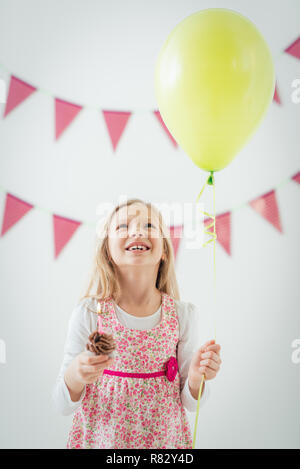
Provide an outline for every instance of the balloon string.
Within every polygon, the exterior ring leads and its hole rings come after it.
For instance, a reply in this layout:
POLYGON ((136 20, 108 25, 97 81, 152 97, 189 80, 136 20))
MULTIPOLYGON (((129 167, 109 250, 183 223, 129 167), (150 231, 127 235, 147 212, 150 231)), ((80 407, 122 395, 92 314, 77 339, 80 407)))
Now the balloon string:
MULTIPOLYGON (((213 187, 213 207, 214 213, 210 214, 200 209, 201 214, 202 213, 213 220, 213 221, 205 226, 204 233, 208 234, 211 238, 202 245, 204 247, 210 246, 209 243, 213 242, 213 253, 214 275, 214 298, 216 301, 216 266, 215 251, 216 237, 217 239, 216 230, 216 225, 215 218, 216 220, 215 212, 215 184, 213 172, 212 171, 210 175, 205 183, 197 197, 196 202, 198 202, 207 184, 212 185, 213 187), (213 232, 208 230, 213 226, 213 232)), ((192 448, 195 448, 197 428, 198 418, 199 414, 200 402, 202 391, 205 379, 205 374, 203 374, 201 381, 198 395, 196 415, 194 429, 193 443, 192 448)), ((214 331, 215 343, 216 341, 216 331, 215 320, 214 322, 214 331)))

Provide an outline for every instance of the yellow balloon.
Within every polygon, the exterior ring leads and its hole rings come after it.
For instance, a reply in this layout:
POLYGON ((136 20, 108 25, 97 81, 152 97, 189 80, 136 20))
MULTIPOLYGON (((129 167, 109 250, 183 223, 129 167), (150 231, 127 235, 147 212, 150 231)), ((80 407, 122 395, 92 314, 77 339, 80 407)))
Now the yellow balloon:
POLYGON ((270 51, 263 37, 252 22, 240 14, 231 10, 214 8, 200 11, 186 18, 174 28, 163 45, 158 57, 155 69, 155 90, 159 111, 168 129, 178 143, 198 167, 208 171, 219 171, 229 164, 253 133, 262 119, 274 95, 275 81, 274 67, 270 51))

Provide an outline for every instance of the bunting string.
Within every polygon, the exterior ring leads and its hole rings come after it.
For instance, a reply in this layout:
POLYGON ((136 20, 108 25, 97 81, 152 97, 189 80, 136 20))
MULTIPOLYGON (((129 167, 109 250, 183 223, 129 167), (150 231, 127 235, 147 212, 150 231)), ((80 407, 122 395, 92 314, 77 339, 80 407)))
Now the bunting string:
MULTIPOLYGON (((38 91, 53 98, 55 105, 55 141, 59 140, 62 135, 74 120, 83 108, 88 109, 92 109, 101 113, 103 117, 111 142, 114 153, 115 152, 122 135, 133 112, 133 111, 111 110, 100 109, 96 107, 79 105, 54 96, 50 93, 43 89, 35 87, 13 75, 10 75, 10 81, 8 93, 3 116, 4 118, 25 100, 34 93, 38 91)), ((169 131, 164 122, 158 110, 151 111, 157 120, 174 147, 177 148, 178 144, 169 131)), ((7 70, 0 63, 0 68, 7 70)), ((134 111, 136 113, 142 111, 134 111)))
MULTIPOLYGON (((281 51, 276 54, 276 57, 274 57, 274 63, 282 57, 282 53, 286 53, 297 59, 300 59, 300 36, 294 40, 291 44, 281 51)), ((22 81, 33 88, 46 95, 53 97, 58 97, 51 92, 41 87, 37 88, 25 81, 19 78, 20 81, 22 81)), ((87 104, 83 104, 81 105, 77 103, 78 107, 83 107, 86 109, 94 110, 98 110, 102 106, 98 106, 87 104)), ((4 64, 0 63, 0 68, 9 75, 13 75, 4 64)), ((140 107, 134 109, 134 112, 149 112, 149 109, 140 107)), ((274 100, 280 103, 279 95, 275 96, 277 93, 276 89, 274 95, 274 100)), ((69 100, 62 98, 61 97, 61 101, 68 102, 69 100)))
MULTIPOLYGON (((0 63, 0 70, 2 70, 10 76, 10 80, 7 100, 3 116, 4 118, 25 100, 35 92, 39 92, 53 98, 55 103, 55 140, 58 140, 80 112, 83 108, 102 112, 112 146, 114 152, 115 152, 121 137, 133 112, 136 113, 148 113, 150 109, 137 108, 130 111, 116 110, 103 110, 99 106, 83 104, 76 104, 65 99, 60 98, 43 88, 32 85, 16 76, 9 71, 5 65, 0 63)), ((155 116, 174 147, 178 149, 178 144, 166 126, 160 114, 159 110, 153 110, 151 111, 155 116)), ((300 36, 293 43, 284 49, 284 52, 299 60, 300 58, 300 36)), ((276 82, 274 93, 273 101, 280 105, 282 105, 276 82)))
MULTIPOLYGON (((207 217, 204 223, 205 229, 205 234, 209 235, 210 239, 204 243, 205 246, 214 245, 215 251, 215 240, 222 246, 228 255, 231 255, 231 214, 244 207, 249 206, 282 233, 282 228, 279 211, 276 199, 276 191, 284 187, 289 182, 294 181, 300 185, 300 171, 291 177, 285 179, 272 190, 251 200, 232 207, 230 211, 216 215, 211 215, 207 212, 202 211, 207 217)), ((6 197, 0 237, 2 236, 22 218, 27 213, 33 208, 53 217, 54 235, 54 239, 56 247, 56 258, 64 246, 69 240, 79 226, 86 226, 91 229, 96 230, 99 223, 88 221, 80 221, 61 215, 55 214, 49 209, 27 201, 9 192, 8 189, 0 185, 0 192, 6 193, 6 197)), ((182 223, 177 225, 170 227, 175 256, 178 249, 183 227, 182 223)), ((196 201, 198 201, 204 189, 203 187, 196 201)), ((216 277, 214 273, 214 285, 216 282, 216 277)), ((215 210, 215 195, 214 197, 214 212, 215 210)), ((208 184, 207 180, 204 187, 208 184)))

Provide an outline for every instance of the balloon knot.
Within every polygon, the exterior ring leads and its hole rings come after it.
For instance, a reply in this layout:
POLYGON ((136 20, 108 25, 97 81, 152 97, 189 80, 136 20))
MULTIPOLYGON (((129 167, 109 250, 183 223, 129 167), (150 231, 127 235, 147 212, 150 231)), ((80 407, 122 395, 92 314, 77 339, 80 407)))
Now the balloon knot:
POLYGON ((207 182, 209 185, 213 185, 214 183, 214 177, 213 173, 215 172, 211 171, 211 173, 209 177, 208 178, 207 182))

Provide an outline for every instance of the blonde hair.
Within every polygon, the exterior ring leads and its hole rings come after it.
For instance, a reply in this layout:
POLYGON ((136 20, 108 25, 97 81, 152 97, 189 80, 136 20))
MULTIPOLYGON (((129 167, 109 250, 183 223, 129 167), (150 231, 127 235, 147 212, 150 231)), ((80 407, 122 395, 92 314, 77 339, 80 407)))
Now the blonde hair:
POLYGON ((169 230, 165 223, 159 210, 150 203, 147 203, 140 199, 132 198, 123 203, 116 206, 108 217, 103 226, 101 236, 97 237, 95 253, 89 283, 84 295, 80 297, 80 301, 86 298, 93 298, 98 300, 119 297, 121 291, 114 265, 110 260, 108 243, 109 229, 113 217, 123 206, 129 206, 136 203, 140 203, 156 213, 159 220, 159 226, 163 239, 163 244, 164 260, 161 258, 156 281, 156 288, 161 292, 163 292, 178 300, 180 299, 179 290, 175 272, 175 258, 169 230))

